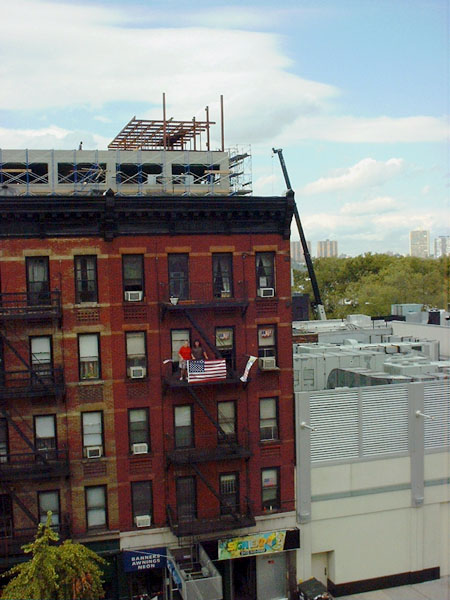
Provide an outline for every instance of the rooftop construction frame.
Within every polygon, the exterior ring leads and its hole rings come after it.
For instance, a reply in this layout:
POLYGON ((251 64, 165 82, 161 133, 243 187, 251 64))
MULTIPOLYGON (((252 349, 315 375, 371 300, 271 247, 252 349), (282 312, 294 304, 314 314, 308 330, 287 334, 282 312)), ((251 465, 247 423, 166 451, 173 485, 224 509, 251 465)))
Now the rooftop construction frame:
MULTIPOLYGON (((206 120, 202 121, 197 119, 177 121, 172 118, 167 119, 166 110, 165 93, 163 93, 163 120, 148 120, 132 118, 129 122, 108 145, 108 150, 188 150, 201 150, 201 134, 206 132, 206 150, 210 151, 210 126, 216 123, 209 120, 209 106, 205 108, 206 120)), ((220 99, 221 117, 221 131, 222 151, 224 151, 224 130, 223 107, 223 95, 220 99)))

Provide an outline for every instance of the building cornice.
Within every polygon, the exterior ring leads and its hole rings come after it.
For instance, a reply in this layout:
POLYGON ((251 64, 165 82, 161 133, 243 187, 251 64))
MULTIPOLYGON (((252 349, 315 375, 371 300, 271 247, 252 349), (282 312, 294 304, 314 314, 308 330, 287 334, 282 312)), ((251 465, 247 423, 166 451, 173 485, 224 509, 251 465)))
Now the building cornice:
POLYGON ((293 197, 219 197, 103 196, 98 197, 77 195, 73 196, 0 196, 0 238, 25 238, 38 237, 42 238, 65 237, 102 237, 108 242, 119 236, 209 234, 278 234, 289 240, 291 219, 293 215, 293 197))

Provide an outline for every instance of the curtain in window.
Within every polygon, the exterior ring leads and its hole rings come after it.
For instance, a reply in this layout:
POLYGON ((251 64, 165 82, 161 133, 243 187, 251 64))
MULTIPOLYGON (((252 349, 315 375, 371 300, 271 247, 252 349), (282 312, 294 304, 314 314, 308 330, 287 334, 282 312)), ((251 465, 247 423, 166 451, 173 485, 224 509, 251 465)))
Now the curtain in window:
POLYGON ((82 413, 83 423, 83 444, 85 447, 92 446, 102 446, 102 421, 100 412, 93 412, 91 413, 82 413))

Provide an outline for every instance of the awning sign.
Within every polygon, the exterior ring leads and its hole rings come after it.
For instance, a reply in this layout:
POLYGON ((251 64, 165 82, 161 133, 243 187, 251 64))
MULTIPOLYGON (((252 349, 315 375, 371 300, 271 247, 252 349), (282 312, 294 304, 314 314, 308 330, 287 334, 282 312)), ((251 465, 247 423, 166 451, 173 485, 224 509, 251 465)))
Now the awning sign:
POLYGON ((129 550, 123 552, 123 563, 124 571, 127 572, 139 571, 158 568, 162 568, 166 567, 167 561, 167 549, 164 547, 159 547, 157 548, 152 548, 133 551, 129 550))
POLYGON ((246 556, 280 552, 284 550, 286 535, 286 530, 280 530, 239 537, 231 538, 218 541, 218 559, 221 560, 238 558, 246 556))

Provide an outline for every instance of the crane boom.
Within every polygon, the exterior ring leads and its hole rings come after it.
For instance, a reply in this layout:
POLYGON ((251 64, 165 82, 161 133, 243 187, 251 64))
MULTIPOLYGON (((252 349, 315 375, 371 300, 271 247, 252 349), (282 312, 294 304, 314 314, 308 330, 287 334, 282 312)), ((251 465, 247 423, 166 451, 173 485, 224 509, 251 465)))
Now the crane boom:
POLYGON ((291 185, 283 155, 282 150, 273 148, 273 153, 278 155, 281 167, 288 191, 288 193, 291 193, 293 198, 294 216, 299 234, 304 256, 313 291, 315 301, 314 304, 314 309, 319 320, 326 320, 326 316, 324 306, 322 302, 316 276, 304 233, 299 214, 295 200, 295 195, 291 185))

